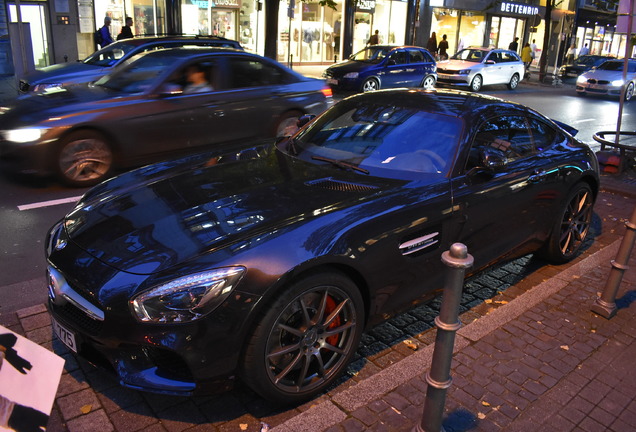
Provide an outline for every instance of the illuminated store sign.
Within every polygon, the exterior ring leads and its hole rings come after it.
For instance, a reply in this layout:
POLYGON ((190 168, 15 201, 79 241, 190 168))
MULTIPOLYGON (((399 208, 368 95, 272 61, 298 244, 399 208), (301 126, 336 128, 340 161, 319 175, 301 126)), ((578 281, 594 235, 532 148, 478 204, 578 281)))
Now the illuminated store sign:
POLYGON ((530 16, 539 14, 539 9, 537 6, 533 6, 525 4, 518 4, 514 3, 502 2, 499 9, 501 12, 517 14, 530 16))

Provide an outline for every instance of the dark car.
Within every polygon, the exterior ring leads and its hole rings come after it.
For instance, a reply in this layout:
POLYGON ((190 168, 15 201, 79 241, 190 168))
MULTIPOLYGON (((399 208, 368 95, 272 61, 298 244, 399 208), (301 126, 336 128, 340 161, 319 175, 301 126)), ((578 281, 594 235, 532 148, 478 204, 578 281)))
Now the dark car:
POLYGON ((495 262, 536 251, 554 262, 565 262, 578 254, 588 234, 599 183, 598 163, 593 152, 555 123, 528 108, 494 98, 456 91, 405 89, 363 93, 341 101, 287 139, 227 154, 209 153, 140 168, 105 182, 86 193, 71 213, 51 229, 46 242, 50 310, 55 331, 71 350, 111 369, 124 386, 150 391, 187 395, 225 389, 229 379, 238 376, 268 400, 297 403, 315 395, 333 383, 353 356, 364 329, 434 296, 443 286, 444 268, 439 256, 455 242, 463 242, 475 259, 475 271, 495 262))
POLYGON ((209 145, 224 143, 241 143, 250 139, 283 135, 289 127, 294 127, 298 117, 304 114, 319 114, 332 103, 331 90, 322 80, 305 77, 267 58, 237 50, 218 48, 177 48, 152 51, 134 58, 94 84, 22 96, 9 107, 0 108, 0 159, 8 169, 29 174, 56 174, 69 185, 82 186, 94 184, 106 178, 114 168, 126 168, 166 158, 173 153, 191 153, 209 145), (214 90, 190 93, 187 75, 192 67, 199 67, 214 90))
POLYGON ((156 36, 154 37, 138 37, 115 42, 97 51, 82 61, 71 63, 62 63, 44 67, 34 71, 21 78, 19 84, 19 90, 23 93, 32 91, 41 92, 52 88, 76 85, 94 81, 113 70, 111 69, 137 54, 153 50, 186 46, 228 47, 242 50, 240 43, 236 41, 216 36, 156 36))
POLYGON ((590 55, 584 55, 579 57, 571 64, 567 64, 560 67, 559 72, 560 78, 576 77, 585 72, 597 66, 610 59, 615 58, 612 56, 590 55))
POLYGON ((417 87, 432 88, 436 81, 436 62, 430 53, 424 48, 413 46, 399 46, 373 45, 365 48, 357 53, 352 55, 348 60, 329 67, 323 74, 328 84, 335 90, 373 91, 380 89, 403 87, 417 87))

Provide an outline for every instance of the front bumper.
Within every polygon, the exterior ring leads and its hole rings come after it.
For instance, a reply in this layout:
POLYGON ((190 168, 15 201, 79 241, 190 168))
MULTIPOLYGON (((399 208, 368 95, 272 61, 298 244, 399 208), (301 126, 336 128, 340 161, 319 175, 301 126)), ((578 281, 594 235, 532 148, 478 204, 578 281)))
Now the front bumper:
POLYGON ((619 87, 607 85, 584 85, 576 84, 576 91, 580 93, 601 95, 614 96, 620 96, 623 87, 619 87))
POLYGON ((464 86, 469 86, 473 75, 445 73, 440 73, 438 69, 437 78, 437 84, 443 85, 464 86))
POLYGON ((16 173, 43 176, 52 174, 54 170, 53 165, 55 158, 52 152, 50 143, 45 144, 41 143, 16 143, 4 140, 0 135, 0 164, 4 170, 16 173))
MULTIPOLYGON (((228 300, 207 316, 193 322, 173 324, 146 324, 136 321, 129 310, 127 297, 111 298, 106 305, 98 300, 101 294, 88 282, 85 287, 79 286, 78 280, 87 280, 86 272, 78 271, 73 278, 63 275, 59 269, 51 265, 48 270, 49 280, 49 298, 47 305, 56 334, 60 335, 59 327, 70 333, 59 339, 79 355, 93 364, 112 372, 122 386, 150 392, 184 396, 219 393, 230 389, 233 385, 235 371, 238 364, 246 319, 257 303, 258 297, 237 292, 228 300)), ((139 275, 128 276, 119 273, 118 277, 126 279, 126 291, 139 279, 139 275)), ((93 274, 104 263, 90 264, 93 274)), ((103 269, 105 276, 112 277, 112 270, 103 269)), ((70 243, 66 249, 76 249, 70 243)), ((77 261, 84 261, 85 253, 77 261)))

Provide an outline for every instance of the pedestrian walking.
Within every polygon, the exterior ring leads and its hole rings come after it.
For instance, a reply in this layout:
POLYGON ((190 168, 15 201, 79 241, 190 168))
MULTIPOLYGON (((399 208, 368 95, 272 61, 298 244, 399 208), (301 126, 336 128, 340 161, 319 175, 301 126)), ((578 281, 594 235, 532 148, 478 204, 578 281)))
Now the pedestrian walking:
POLYGON ((526 78, 530 78, 529 68, 532 61, 532 50, 530 45, 527 41, 521 51, 521 58, 524 63, 525 67, 525 70, 526 78))
POLYGON ((430 53, 436 58, 437 58, 438 45, 437 46, 436 32, 432 32, 432 33, 427 43, 427 48, 430 53))
POLYGON ((509 44, 509 50, 516 52, 517 52, 518 48, 518 45, 519 37, 515 37, 513 41, 509 44))
POLYGON ((576 44, 574 43, 573 42, 569 49, 566 56, 566 64, 571 64, 573 63, 576 56, 577 49, 576 48, 576 44))
POLYGON ((132 30, 133 21, 131 17, 126 17, 125 22, 125 26, 123 26, 118 36, 117 35, 117 40, 120 40, 134 37, 132 30))
POLYGON ((584 55, 588 55, 589 54, 589 50, 588 45, 586 42, 582 48, 581 48, 579 53, 579 57, 584 55))
POLYGON ((440 60, 447 60, 448 56, 447 52, 449 45, 448 46, 447 36, 445 33, 442 37, 442 42, 441 40, 438 47, 438 51, 440 60))
POLYGON ((108 15, 104 19, 104 24, 96 33, 96 41, 100 48, 103 48, 113 42, 113 39, 110 32, 111 19, 108 15))

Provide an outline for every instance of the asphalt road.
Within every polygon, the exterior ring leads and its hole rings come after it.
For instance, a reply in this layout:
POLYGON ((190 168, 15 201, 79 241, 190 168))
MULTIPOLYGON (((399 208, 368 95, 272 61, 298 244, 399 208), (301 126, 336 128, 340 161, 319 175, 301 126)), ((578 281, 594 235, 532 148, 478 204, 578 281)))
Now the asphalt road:
MULTIPOLYGON (((53 180, 38 180, 0 175, 0 257, 0 315, 45 302, 46 296, 44 242, 47 229, 73 208, 74 203, 86 189, 67 189, 53 180)), ((616 130, 619 103, 613 99, 576 96, 573 86, 567 84, 561 87, 541 86, 528 86, 523 84, 514 91, 507 90, 505 86, 497 86, 486 89, 482 92, 527 105, 554 119, 571 125, 579 130, 578 137, 596 149, 600 146, 591 138, 597 131, 616 130)), ((636 103, 625 105, 622 120, 622 130, 636 130, 636 103)))

